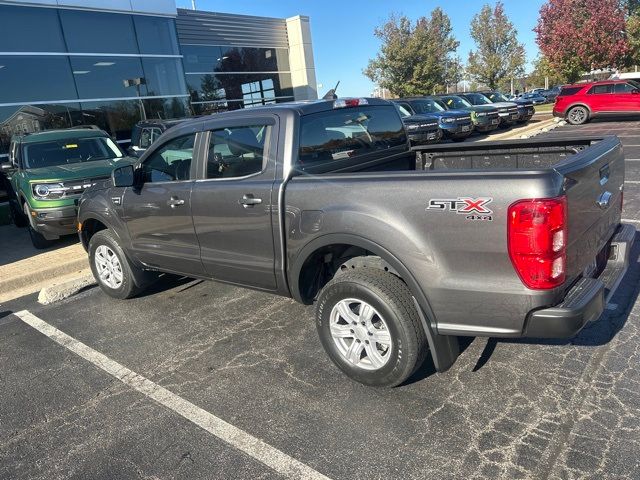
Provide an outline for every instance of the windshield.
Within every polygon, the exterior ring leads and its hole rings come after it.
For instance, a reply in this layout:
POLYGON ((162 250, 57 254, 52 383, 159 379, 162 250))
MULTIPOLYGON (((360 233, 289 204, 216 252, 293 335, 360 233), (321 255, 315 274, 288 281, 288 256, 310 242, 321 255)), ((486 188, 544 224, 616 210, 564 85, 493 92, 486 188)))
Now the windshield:
POLYGON ((631 85, 635 88, 639 90, 640 90, 640 82, 633 80, 627 80, 627 83, 631 85))
POLYGON ((454 96, 448 96, 446 97, 442 97, 442 99, 448 108, 453 109, 465 109, 472 106, 468 101, 460 97, 454 96))
POLYGON ((412 115, 404 106, 396 104, 396 107, 402 117, 408 117, 412 115))
POLYGON ((493 103, 488 99, 488 98, 481 94, 475 93, 473 94, 467 94, 466 98, 474 105, 484 105, 493 103))
POLYGON ((412 106, 416 112, 420 114, 429 113, 436 113, 445 111, 445 108, 435 101, 431 99, 422 99, 418 100, 411 101, 412 106))
MULTIPOLYGON (((492 92, 486 95, 493 102, 507 102, 509 101, 507 97, 505 97, 502 93, 498 92, 492 92)), ((530 95, 532 94, 527 94, 530 95)))
POLYGON ((45 142, 26 144, 24 150, 24 160, 27 168, 43 168, 85 162, 123 157, 123 153, 111 138, 107 137, 90 137, 88 138, 69 138, 45 142))

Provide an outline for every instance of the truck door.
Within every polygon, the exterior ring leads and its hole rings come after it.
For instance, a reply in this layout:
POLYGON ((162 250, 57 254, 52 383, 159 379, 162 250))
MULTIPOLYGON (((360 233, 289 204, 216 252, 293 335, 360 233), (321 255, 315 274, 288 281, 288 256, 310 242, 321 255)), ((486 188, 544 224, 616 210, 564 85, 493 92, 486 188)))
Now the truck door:
POLYGON ((203 275, 204 271, 200 258, 200 253, 191 215, 191 193, 194 182, 195 163, 193 159, 197 133, 193 132, 169 139, 146 158, 140 167, 140 174, 143 179, 142 186, 127 189, 122 199, 124 213, 132 244, 133 253, 143 264, 187 275, 203 275))
POLYGON ((275 117, 253 117, 242 119, 234 119, 232 123, 210 122, 204 142, 202 167, 192 193, 192 210, 196 234, 200 244, 202 261, 207 274, 218 280, 270 290, 276 289, 274 238, 272 217, 277 218, 277 192, 274 192, 277 126, 275 117))

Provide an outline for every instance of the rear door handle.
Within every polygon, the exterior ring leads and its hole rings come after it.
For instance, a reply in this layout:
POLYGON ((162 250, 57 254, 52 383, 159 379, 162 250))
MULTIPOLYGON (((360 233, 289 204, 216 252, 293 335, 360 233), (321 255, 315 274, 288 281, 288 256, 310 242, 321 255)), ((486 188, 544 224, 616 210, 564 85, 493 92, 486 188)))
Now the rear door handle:
POLYGON ((253 194, 245 194, 240 201, 244 208, 249 208, 262 203, 262 199, 260 198, 255 198, 253 194))
POLYGON ((171 197, 171 199, 167 201, 167 206, 168 204, 171 208, 175 208, 178 206, 184 205, 185 201, 176 197, 171 197))

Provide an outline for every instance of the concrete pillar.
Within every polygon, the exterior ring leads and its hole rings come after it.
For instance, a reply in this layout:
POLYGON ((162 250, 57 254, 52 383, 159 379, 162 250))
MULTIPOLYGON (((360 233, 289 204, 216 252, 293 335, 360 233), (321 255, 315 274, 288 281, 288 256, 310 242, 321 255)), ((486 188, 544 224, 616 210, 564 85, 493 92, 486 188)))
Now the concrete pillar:
POLYGON ((289 48, 289 58, 294 96, 296 100, 314 100, 318 98, 317 86, 310 28, 309 17, 300 15, 286 19, 289 48))

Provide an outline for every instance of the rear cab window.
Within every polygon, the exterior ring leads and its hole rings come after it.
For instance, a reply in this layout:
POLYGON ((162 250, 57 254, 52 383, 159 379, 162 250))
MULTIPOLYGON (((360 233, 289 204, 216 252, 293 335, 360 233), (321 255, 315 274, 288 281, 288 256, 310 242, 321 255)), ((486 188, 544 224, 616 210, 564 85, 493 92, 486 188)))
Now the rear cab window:
POLYGON ((394 154, 408 151, 408 140, 401 120, 395 106, 391 105, 381 106, 362 106, 342 108, 308 115, 301 117, 300 144, 297 162, 297 170, 310 173, 320 173, 349 167, 384 158, 394 154))

